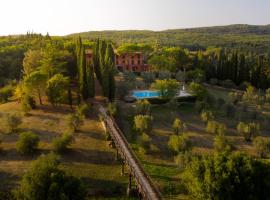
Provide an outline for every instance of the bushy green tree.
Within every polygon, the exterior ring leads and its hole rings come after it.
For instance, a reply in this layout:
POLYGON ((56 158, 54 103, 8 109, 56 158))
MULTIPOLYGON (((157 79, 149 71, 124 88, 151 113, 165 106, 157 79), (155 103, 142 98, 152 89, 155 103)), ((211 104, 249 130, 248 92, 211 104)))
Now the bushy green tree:
POLYGON ((19 114, 15 113, 9 113, 5 115, 3 119, 4 121, 4 125, 6 128, 8 133, 12 133, 16 132, 20 124, 21 126, 22 122, 22 118, 19 114))
POLYGON ((40 139, 39 138, 37 135, 31 132, 24 132, 20 134, 19 139, 16 144, 17 151, 21 154, 24 155, 30 155, 34 153, 37 150, 40 139))
POLYGON ((212 156, 204 156, 201 158, 195 158, 188 164, 182 177, 189 195, 189 199, 203 200, 220 199, 218 200, 237 199, 268 199, 270 194, 270 168, 269 163, 254 159, 246 155, 237 153, 233 154, 229 154, 228 152, 223 152, 221 153, 217 153, 212 156))
POLYGON ((47 85, 46 92, 49 102, 54 106, 56 106, 64 100, 67 90, 69 81, 67 77, 65 77, 61 74, 57 74, 48 80, 47 85))
POLYGON ((29 49, 24 55, 23 64, 23 71, 26 76, 27 76, 34 71, 38 69, 41 65, 41 61, 43 57, 42 51, 40 50, 33 50, 29 49))
POLYGON ((69 133, 65 133, 60 137, 56 138, 52 141, 53 147, 55 152, 60 153, 62 153, 66 151, 69 145, 70 146, 74 140, 73 135, 69 133))
POLYGON ((46 87, 47 75, 43 73, 40 71, 34 71, 24 78, 24 85, 26 90, 28 94, 34 95, 38 97, 40 105, 42 105, 42 96, 44 92, 46 87))
POLYGON ((21 199, 28 200, 55 200, 64 199, 81 200, 85 199, 86 195, 86 191, 81 181, 77 178, 71 176, 67 176, 64 171, 59 169, 59 161, 55 154, 49 153, 51 154, 40 156, 37 160, 33 161, 32 166, 24 176, 16 193, 16 199, 21 200, 21 199))
POLYGON ((152 117, 148 115, 136 115, 134 118, 134 123, 135 129, 141 133, 145 133, 149 134, 152 130, 152 117))
POLYGON ((179 118, 175 118, 175 119, 172 126, 173 129, 175 134, 177 135, 181 134, 179 133, 183 131, 186 129, 186 124, 179 118))

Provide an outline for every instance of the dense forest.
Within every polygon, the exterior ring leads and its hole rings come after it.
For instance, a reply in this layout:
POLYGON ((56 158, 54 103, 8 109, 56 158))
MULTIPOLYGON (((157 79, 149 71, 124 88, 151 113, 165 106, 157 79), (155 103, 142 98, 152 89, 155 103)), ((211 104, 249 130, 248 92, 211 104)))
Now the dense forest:
POLYGON ((193 50, 204 50, 210 46, 220 47, 234 49, 244 51, 249 51, 263 53, 270 52, 270 25, 264 26, 238 25, 231 25, 229 26, 224 26, 200 28, 186 29, 180 29, 161 31, 156 32, 152 31, 135 30, 119 31, 95 31, 73 34, 69 35, 69 37, 75 37, 79 35, 83 38, 86 39, 100 38, 113 41, 115 44, 119 45, 123 43, 143 43, 154 44, 157 42, 164 46, 179 46, 193 50))

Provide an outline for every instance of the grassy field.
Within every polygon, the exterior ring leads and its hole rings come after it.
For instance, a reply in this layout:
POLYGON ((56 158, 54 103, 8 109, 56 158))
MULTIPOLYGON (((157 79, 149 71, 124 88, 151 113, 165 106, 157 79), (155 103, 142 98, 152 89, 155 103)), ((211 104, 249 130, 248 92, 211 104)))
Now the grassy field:
MULTIPOLYGON (((119 104, 120 110, 118 120, 121 127, 126 135, 134 150, 140 159, 144 166, 144 167, 159 188, 166 199, 187 199, 188 197, 184 195, 184 191, 181 185, 181 171, 175 162, 173 155, 168 148, 168 141, 170 136, 174 134, 172 128, 172 124, 175 118, 178 117, 186 123, 187 127, 186 133, 189 137, 193 145, 192 153, 197 154, 210 154, 214 152, 213 143, 215 135, 205 132, 205 124, 200 120, 200 115, 196 109, 194 104, 190 103, 181 104, 176 108, 169 105, 153 105, 151 110, 153 118, 153 130, 150 136, 152 145, 151 152, 147 154, 140 153, 135 137, 136 133, 133 129, 134 104, 128 104, 121 102, 119 104)), ((239 120, 237 111, 235 118, 229 118, 225 116, 221 108, 216 108, 214 111, 216 115, 216 120, 226 124, 228 128, 227 138, 234 147, 234 151, 239 151, 256 156, 255 148, 253 147, 251 142, 246 142, 242 135, 237 134, 236 129, 236 125, 239 120)), ((225 90, 221 90, 214 88, 208 88, 209 92, 217 99, 222 97, 227 103, 229 100, 228 95, 229 91, 225 90)), ((262 135, 268 137, 270 132, 267 124, 258 119, 262 126, 262 135)), ((260 113, 261 113, 261 110, 256 110, 260 113)))
MULTIPOLYGON (((119 162, 115 160, 115 153, 113 149, 109 148, 108 143, 104 140, 105 136, 101 124, 96 116, 92 114, 92 116, 86 120, 80 131, 75 133, 75 140, 68 152, 61 157, 61 163, 60 167, 65 170, 68 174, 73 175, 82 179, 88 189, 90 198, 94 198, 98 197, 102 198, 115 196, 118 200, 124 194, 127 186, 128 178, 124 176, 120 176, 121 166, 119 162)), ((35 132, 40 137, 39 152, 32 156, 27 157, 19 155, 16 150, 16 144, 19 134, 6 134, 2 124, 0 124, 1 130, 0 136, 2 140, 0 158, 0 190, 3 191, 15 188, 18 184, 22 176, 28 169, 32 161, 42 154, 46 154, 52 150, 51 140, 65 131, 66 127, 65 122, 65 117, 69 112, 67 108, 63 107, 57 109, 53 109, 49 106, 43 106, 36 110, 31 111, 31 115, 23 118, 23 122, 20 128, 22 132, 28 130, 35 132)), ((15 102, 0 105, 0 115, 12 112, 20 112, 20 105, 15 102)))

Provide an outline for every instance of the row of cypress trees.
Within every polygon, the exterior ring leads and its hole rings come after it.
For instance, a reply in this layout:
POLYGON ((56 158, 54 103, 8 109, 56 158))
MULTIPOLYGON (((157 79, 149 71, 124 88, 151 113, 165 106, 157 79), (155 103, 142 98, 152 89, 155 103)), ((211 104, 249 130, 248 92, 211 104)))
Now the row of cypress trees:
POLYGON ((221 50, 218 52, 213 53, 215 54, 204 56, 207 59, 201 60, 203 66, 201 66, 205 73, 207 81, 212 78, 216 78, 220 80, 224 80, 228 79, 233 81, 237 85, 238 85, 244 82, 249 82, 253 85, 258 88, 265 89, 270 86, 270 80, 267 74, 267 69, 270 63, 270 57, 263 55, 248 55, 234 51, 234 52, 225 51, 221 50))
POLYGON ((93 98, 95 95, 95 75, 101 86, 103 91, 103 95, 113 102, 115 95, 115 82, 114 78, 115 56, 113 48, 111 43, 107 43, 106 41, 97 39, 94 46, 93 51, 93 62, 86 60, 85 48, 82 42, 81 38, 78 38, 76 46, 77 59, 78 73, 79 93, 83 100, 87 100, 89 98, 93 98))
POLYGON ((95 87, 94 70, 92 65, 89 60, 88 62, 86 59, 85 48, 82 42, 81 38, 80 37, 77 41, 76 47, 77 59, 78 75, 79 95, 79 99, 82 98, 83 100, 87 100, 89 98, 93 98, 95 95, 95 87))

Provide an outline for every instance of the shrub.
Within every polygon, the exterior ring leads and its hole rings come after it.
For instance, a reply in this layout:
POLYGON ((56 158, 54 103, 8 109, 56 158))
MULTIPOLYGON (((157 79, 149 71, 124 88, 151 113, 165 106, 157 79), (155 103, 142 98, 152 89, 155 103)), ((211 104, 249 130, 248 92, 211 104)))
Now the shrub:
POLYGON ((261 137, 256 137, 253 142, 253 146, 255 147, 257 154, 260 158, 265 158, 266 156, 270 151, 270 143, 269 139, 268 139, 261 137))
POLYGON ((215 150, 219 152, 226 151, 231 151, 232 147, 228 140, 227 141, 226 136, 222 135, 216 135, 214 139, 214 143, 213 145, 215 150))
POLYGON ((77 114, 81 116, 86 117, 89 115, 90 109, 91 111, 90 105, 86 104, 82 104, 80 105, 79 105, 77 110, 77 114))
POLYGON ((33 200, 56 200, 60 199, 65 200, 69 199, 76 200, 83 200, 86 196, 86 192, 85 188, 82 183, 78 178, 71 176, 67 176, 64 171, 59 169, 59 161, 56 155, 52 154, 44 155, 40 156, 37 160, 33 161, 31 168, 28 171, 23 177, 17 192, 16 193, 16 199, 33 200))
POLYGON ((222 98, 218 98, 216 102, 216 105, 219 110, 225 103, 226 103, 224 99, 222 98))
POLYGON ((185 80, 185 73, 183 71, 179 70, 176 74, 176 77, 175 77, 177 81, 178 81, 181 82, 179 81, 184 82, 185 80))
POLYGON ((151 114, 150 113, 151 107, 151 105, 148 100, 140 100, 136 102, 136 114, 147 115, 151 114))
POLYGON ((8 134, 9 133, 13 133, 16 132, 19 126, 22 122, 22 119, 20 115, 16 114, 13 114, 9 113, 4 116, 4 123, 7 129, 8 134))
POLYGON ((117 107, 116 103, 109 103, 107 107, 108 112, 110 116, 115 117, 117 114, 117 107))
POLYGON ((0 89, 0 102, 4 103, 7 102, 8 102, 9 98, 12 97, 14 88, 10 85, 8 85, 0 89))
POLYGON ((78 131, 81 125, 82 127, 84 119, 84 117, 83 116, 76 113, 71 113, 73 114, 69 114, 67 117, 67 126, 74 132, 78 131))
POLYGON ((166 80, 171 78, 171 73, 168 71, 159 71, 158 74, 158 79, 162 80, 166 80))
POLYGON ((235 88, 236 86, 234 82, 230 80, 224 80, 226 81, 222 81, 221 85, 226 88, 235 88))
POLYGON ((204 88, 201 84, 193 82, 189 85, 189 89, 191 93, 197 96, 198 100, 202 100, 206 98, 208 94, 208 93, 205 87, 204 88))
POLYGON ((128 71, 124 71, 123 73, 123 77, 126 82, 134 82, 136 80, 136 76, 135 73, 128 71))
POLYGON ((144 82, 148 84, 150 84, 154 82, 156 77, 155 73, 151 72, 145 72, 141 74, 141 76, 144 82))
POLYGON ((185 151, 189 151, 191 148, 192 147, 191 142, 186 134, 182 134, 184 135, 176 136, 177 135, 170 136, 168 144, 169 149, 174 153, 185 152, 185 151))
POLYGON ((177 118, 176 118, 173 123, 172 127, 173 129, 175 134, 178 135, 179 135, 180 132, 185 130, 186 126, 181 119, 177 118))
POLYGON ((134 117, 134 121, 135 129, 141 133, 150 133, 152 129, 152 117, 148 115, 138 115, 134 117))
POLYGON ((35 134, 31 132, 24 132, 20 134, 19 139, 16 145, 17 150, 20 154, 25 155, 29 155, 33 153, 37 150, 39 142, 39 137, 35 134))
POLYGON ((60 137, 59 138, 55 138, 53 141, 53 146, 54 150, 58 153, 62 153, 66 151, 68 146, 71 145, 71 144, 74 140, 73 136, 71 135, 73 134, 66 133, 64 134, 60 137))

